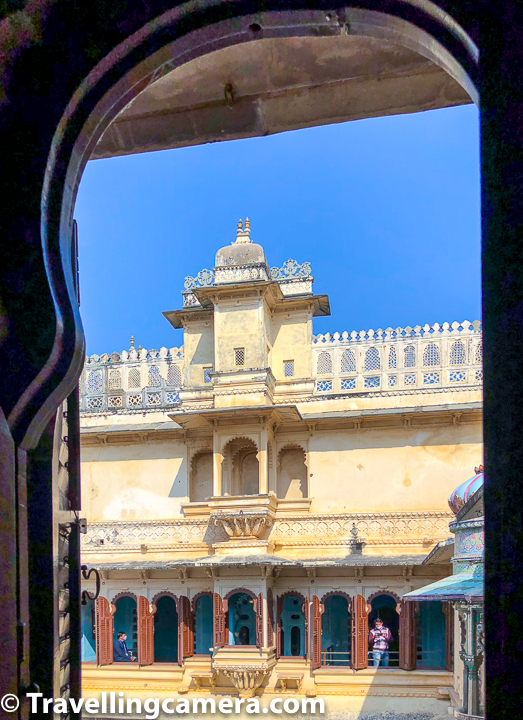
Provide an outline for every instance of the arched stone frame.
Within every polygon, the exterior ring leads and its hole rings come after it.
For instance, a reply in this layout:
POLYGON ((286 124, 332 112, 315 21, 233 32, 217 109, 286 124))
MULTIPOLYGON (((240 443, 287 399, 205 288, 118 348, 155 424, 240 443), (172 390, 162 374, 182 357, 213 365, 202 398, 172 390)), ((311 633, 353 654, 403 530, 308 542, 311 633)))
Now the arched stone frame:
POLYGON ((133 599, 137 604, 138 600, 138 596, 133 593, 129 591, 124 591, 117 593, 110 602, 110 604, 115 606, 117 601, 121 598, 125 597, 129 597, 133 599))
POLYGON ((225 615, 225 620, 226 636, 228 636, 229 620, 229 599, 234 595, 240 593, 247 594, 253 601, 253 610, 256 618, 260 610, 263 614, 263 608, 258 608, 258 598, 254 592, 246 588, 242 587, 240 588, 236 588, 228 592, 222 599, 222 608, 225 615))
POLYGON ((322 611, 324 611, 324 606, 325 600, 329 598, 329 597, 338 596, 344 597, 348 602, 348 613, 351 614, 352 610, 352 597, 347 593, 343 591, 337 590, 332 590, 334 591, 329 591, 323 595, 320 599, 320 603, 322 607, 322 611))
POLYGON ((399 615, 401 611, 401 598, 397 594, 392 591, 388 590, 380 590, 371 594, 366 600, 367 604, 367 614, 371 614, 370 613, 372 609, 371 605, 373 599, 381 595, 388 595, 396 601, 396 611, 399 615))
MULTIPOLYGON (((41 0, 39 20, 41 32, 35 35, 32 5, 19 10, 21 22, 27 21, 27 33, 10 35, 11 41, 2 63, 6 66, 4 93, 11 110, 1 120, 4 163, 28 180, 25 196, 42 197, 41 211, 36 200, 27 221, 25 233, 14 233, 19 252, 11 254, 21 268, 20 255, 32 249, 36 287, 49 288, 51 293, 41 295, 41 325, 49 330, 37 347, 31 347, 32 327, 22 328, 15 339, 8 335, 3 346, 6 391, 2 397, 4 413, 10 421, 4 437, 14 439, 15 449, 32 450, 57 407, 74 389, 80 369, 84 340, 74 296, 69 247, 71 211, 83 166, 111 119, 143 89, 160 76, 161 59, 156 55, 174 39, 186 52, 172 52, 167 61, 174 66, 219 47, 260 37, 273 37, 284 32, 290 36, 319 31, 311 25, 311 6, 279 5, 274 9, 285 19, 273 30, 263 19, 274 11, 270 3, 265 12, 246 16, 247 7, 216 6, 212 15, 205 6, 172 9, 154 0, 145 5, 129 1, 122 16, 116 8, 111 33, 101 33, 95 5, 91 14, 85 12, 88 3, 79 3, 80 12, 68 14, 67 3, 57 0, 51 13, 46 10, 52 3, 41 0), (47 103, 47 123, 39 129, 38 153, 31 152, 31 173, 27 173, 28 155, 20 152, 22 145, 32 148, 30 131, 22 126, 16 133, 10 132, 17 121, 17 103, 31 116, 38 116, 39 95, 28 93, 22 79, 29 56, 40 78, 55 70, 52 100, 47 103), (69 52, 76 62, 58 64, 54 42, 56 23, 68 22, 69 52), (16 376, 8 368, 14 348, 14 339, 21 349, 16 376), (45 160, 52 147, 46 169, 45 160)), ((466 30, 444 9, 433 3, 413 4, 393 1, 380 13, 356 2, 337 10, 334 17, 318 12, 323 33, 348 31, 391 39, 419 51, 442 65, 474 94, 477 83, 477 50, 466 28, 474 35, 475 27, 467 13, 460 18, 466 30)), ((17 178, 11 173, 5 180, 7 212, 4 217, 6 227, 16 227, 17 214, 22 217, 17 178)), ((16 299, 20 306, 35 293, 35 285, 29 282, 16 299)), ((10 298, 5 301, 6 316, 19 318, 10 298)), ((16 280, 21 272, 6 261, 4 271, 16 280)), ((31 623, 36 629, 41 619, 35 606, 31 623)), ((487 165, 492 179, 498 166, 492 159, 487 165)), ((6 465, 5 478, 11 478, 12 470, 6 465)), ((510 214, 500 210, 502 222, 510 214)), ((492 287, 496 278, 486 276, 492 287)), ((491 76, 497 73, 489 66, 491 76)))
POLYGON ((276 601, 280 600, 284 601, 286 597, 294 596, 298 597, 302 600, 302 604, 308 601, 309 597, 297 590, 290 590, 276 596, 276 601))
POLYGON ((156 611, 156 605, 158 600, 163 597, 169 597, 174 600, 177 612, 179 611, 178 602, 178 596, 171 592, 172 591, 163 590, 156 593, 150 601, 150 604, 153 608, 152 612, 155 613, 156 611))
MULTIPOLYGON (((239 435, 228 438, 221 450, 222 460, 222 494, 236 495, 243 494, 235 491, 241 488, 236 487, 239 483, 239 479, 234 477, 236 470, 237 456, 245 449, 249 448, 245 455, 256 453, 256 458, 259 465, 259 442, 253 437, 249 435, 239 435), (234 451, 234 444, 239 445, 234 451), (235 492, 231 492, 233 488, 235 492)), ((258 493, 259 491, 259 478, 258 480, 258 493)))
POLYGON ((289 590, 281 594, 276 595, 276 635, 277 657, 287 657, 282 654, 283 650, 281 640, 282 627, 281 614, 283 610, 283 606, 284 600, 288 597, 298 597, 302 602, 301 607, 304 617, 304 652, 303 657, 308 658, 309 654, 309 608, 310 596, 302 594, 299 590, 289 590))
POLYGON ((279 493, 279 485, 281 469, 281 458, 284 451, 289 449, 302 450, 304 457, 306 490, 306 494, 302 496, 306 498, 310 497, 309 456, 308 449, 305 443, 298 441, 287 441, 277 450, 276 475, 276 486, 274 490, 279 499, 281 499, 279 493))
POLYGON ((213 597, 213 592, 211 591, 199 591, 191 600, 191 604, 192 612, 195 613, 196 611, 197 601, 202 597, 206 596, 211 598, 212 601, 213 597))
POLYGON ((224 612, 228 612, 228 604, 229 598, 238 593, 244 593, 248 595, 253 599, 255 604, 257 601, 257 597, 255 593, 247 588, 241 587, 242 588, 237 588, 230 591, 223 597, 223 608, 224 612))
MULTIPOLYGON (((194 472, 195 468, 194 464, 200 456, 211 454, 211 470, 213 470, 214 459, 212 446, 199 446, 190 449, 188 456, 188 485, 187 489, 189 501, 192 502, 204 502, 202 501, 194 500, 193 496, 194 472)), ((213 494, 213 478, 211 474, 211 487, 210 498, 213 494)))

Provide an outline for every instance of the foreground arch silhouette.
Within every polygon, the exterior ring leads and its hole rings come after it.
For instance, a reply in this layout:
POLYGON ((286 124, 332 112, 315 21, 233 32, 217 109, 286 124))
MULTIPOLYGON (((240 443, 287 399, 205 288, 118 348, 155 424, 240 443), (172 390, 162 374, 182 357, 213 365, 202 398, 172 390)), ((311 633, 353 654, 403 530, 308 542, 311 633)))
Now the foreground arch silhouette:
POLYGON ((19 693, 36 682, 44 695, 79 694, 79 581, 79 530, 75 512, 79 510, 79 442, 75 386, 83 363, 84 339, 76 295, 73 207, 82 171, 99 138, 121 109, 167 69, 214 50, 258 38, 318 36, 347 32, 391 40, 414 49, 440 64, 478 100, 481 112, 485 428, 486 592, 488 718, 516 718, 521 691, 522 658, 510 618, 523 613, 522 558, 523 425, 520 420, 523 397, 523 275, 520 270, 523 233, 523 91, 523 10, 517 0, 485 0, 475 3, 452 0, 364 0, 312 5, 301 0, 270 0, 261 8, 254 2, 181 4, 166 0, 93 3, 88 0, 40 0, 1 18, 0 91, 0 125, 2 262, 0 266, 0 467, 1 525, 4 572, 0 573, 0 629, 3 645, 0 661, 0 691, 19 693), (54 658, 55 632, 50 619, 56 611, 54 597, 59 593, 69 604, 71 640, 67 688, 60 680, 60 658, 54 658), (53 588, 53 527, 62 532, 69 566, 53 588), (54 486, 51 477, 53 450, 62 442, 68 447, 68 466, 54 466, 54 486), (56 486, 59 475, 67 488, 63 498, 57 498, 56 486), (65 399, 67 416, 54 415, 65 399))

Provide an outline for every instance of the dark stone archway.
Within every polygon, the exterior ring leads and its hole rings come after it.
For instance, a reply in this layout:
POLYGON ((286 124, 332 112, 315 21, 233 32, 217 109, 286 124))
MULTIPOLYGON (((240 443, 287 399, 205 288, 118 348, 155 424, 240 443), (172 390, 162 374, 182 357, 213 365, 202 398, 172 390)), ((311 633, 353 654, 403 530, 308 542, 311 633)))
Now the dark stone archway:
POLYGON ((0 578, 2 655, 0 659, 0 691, 17 693, 36 682, 45 696, 64 691, 79 694, 79 639, 72 638, 70 687, 61 689, 53 644, 54 597, 61 589, 53 587, 52 523, 67 536, 68 577, 72 631, 79 630, 78 494, 73 486, 79 440, 76 436, 74 390, 83 360, 84 342, 75 289, 72 211, 83 167, 110 121, 142 90, 176 65, 206 53, 257 38, 325 36, 347 32, 393 40, 432 58, 480 98, 481 117, 483 217, 483 327, 485 339, 485 454, 487 678, 489 719, 517 717, 520 704, 523 662, 513 625, 523 613, 523 528, 522 505, 523 426, 521 422, 523 362, 523 275, 521 265, 523 230, 523 8, 517 0, 470 2, 459 0, 376 0, 312 5, 298 0, 265 3, 262 10, 253 2, 183 5, 167 0, 125 0, 103 3, 43 0, 12 10, 2 7, 0 121, 2 263, 0 267, 0 494, 3 503, 2 546, 7 570, 0 578), (52 469, 53 443, 68 443, 70 491, 65 507, 53 506, 52 469), (66 431, 54 421, 56 409, 68 397, 66 431))

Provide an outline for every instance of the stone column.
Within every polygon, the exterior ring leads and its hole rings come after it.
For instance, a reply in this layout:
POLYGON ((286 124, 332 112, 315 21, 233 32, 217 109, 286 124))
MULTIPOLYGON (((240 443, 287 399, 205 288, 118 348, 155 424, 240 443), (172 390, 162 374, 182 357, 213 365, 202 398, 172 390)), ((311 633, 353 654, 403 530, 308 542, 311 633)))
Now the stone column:
POLYGON ((268 484, 268 444, 267 429, 265 425, 264 426, 260 433, 260 446, 258 455, 259 467, 259 494, 268 494, 269 489, 268 484))
POLYGON ((221 452, 220 440, 221 440, 215 427, 213 434, 213 496, 217 497, 222 495, 222 468, 223 456, 221 452))

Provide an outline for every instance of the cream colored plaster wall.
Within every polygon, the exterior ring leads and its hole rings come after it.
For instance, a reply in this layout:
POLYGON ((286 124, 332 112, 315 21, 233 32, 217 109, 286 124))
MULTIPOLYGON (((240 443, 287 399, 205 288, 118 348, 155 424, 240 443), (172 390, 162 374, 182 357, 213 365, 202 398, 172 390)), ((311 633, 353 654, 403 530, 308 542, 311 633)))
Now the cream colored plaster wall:
POLYGON ((336 433, 315 433, 309 440, 309 471, 310 495, 313 499, 311 512, 324 512, 408 510, 442 510, 448 508, 447 501, 452 491, 462 482, 474 473, 474 467, 482 462, 482 447, 481 424, 457 425, 419 430, 414 428, 371 430, 341 430, 336 433))
POLYGON ((272 362, 272 372, 277 380, 284 380, 283 363, 287 360, 294 360, 294 376, 298 378, 307 378, 312 376, 312 355, 310 351, 312 326, 306 312, 297 315, 275 315, 272 324, 272 339, 273 343, 272 362))
POLYGON ((167 519, 181 516, 180 502, 188 500, 187 465, 186 446, 180 442, 173 441, 164 443, 146 443, 111 446, 87 447, 82 449, 82 512, 89 521, 167 519))
POLYGON ((189 324, 184 330, 185 385, 189 387, 200 386, 204 384, 203 379, 203 367, 214 366, 214 330, 211 315, 208 320, 195 322, 189 324))
POLYGON ((215 350, 216 364, 216 370, 226 372, 236 369, 234 362, 234 348, 245 348, 245 361, 244 366, 248 368, 265 367, 267 360, 266 355, 267 339, 265 335, 265 327, 263 319, 263 303, 260 299, 253 302, 242 302, 241 308, 230 304, 221 303, 215 313, 215 328, 216 346, 215 350))

